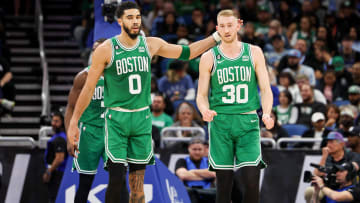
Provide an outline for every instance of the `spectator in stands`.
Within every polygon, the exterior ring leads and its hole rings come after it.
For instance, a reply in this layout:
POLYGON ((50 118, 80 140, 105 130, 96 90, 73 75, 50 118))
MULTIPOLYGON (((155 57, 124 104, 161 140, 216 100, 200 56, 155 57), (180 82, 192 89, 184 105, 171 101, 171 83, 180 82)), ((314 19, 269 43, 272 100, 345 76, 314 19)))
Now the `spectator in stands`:
POLYGON ((244 29, 244 33, 241 37, 241 41, 259 46, 262 48, 263 48, 265 44, 264 40, 259 37, 255 35, 255 27, 253 23, 249 22, 248 21, 245 25, 244 29))
POLYGON ((360 127, 358 126, 353 128, 352 129, 348 137, 348 146, 351 148, 352 152, 356 152, 356 153, 360 154, 360 127))
MULTIPOLYGON (((284 91, 285 90, 289 91, 292 97, 292 102, 290 103, 294 104, 295 102, 295 98, 301 98, 300 93, 299 87, 298 86, 295 82, 294 78, 292 76, 289 72, 281 72, 279 75, 279 83, 278 88, 280 92, 284 91)), ((302 99, 301 100, 302 102, 302 99)))
POLYGON ((341 132, 343 136, 348 137, 350 133, 350 131, 353 127, 354 125, 354 121, 355 117, 354 113, 351 109, 351 108, 346 106, 341 110, 340 114, 339 125, 339 132, 341 132))
POLYGON ((340 111, 340 110, 337 106, 333 104, 329 104, 327 107, 327 110, 326 115, 327 119, 325 125, 326 128, 332 131, 333 130, 337 129, 339 125, 340 111))
POLYGON ((186 64, 179 60, 175 60, 170 63, 169 68, 165 76, 164 76, 158 80, 158 84, 159 90, 162 93, 172 101, 175 109, 176 109, 179 104, 184 100, 189 101, 194 101, 195 97, 195 90, 193 82, 190 76, 186 72, 186 64))
POLYGON ((164 4, 164 0, 155 0, 154 4, 153 2, 154 7, 153 8, 148 14, 149 15, 143 16, 142 22, 143 20, 143 25, 147 28, 145 29, 151 30, 151 27, 153 22, 156 17, 161 16, 162 16, 164 12, 163 10, 164 4))
POLYGON ((271 45, 272 43, 273 50, 269 51, 270 52, 265 52, 265 56, 267 60, 268 63, 275 68, 277 68, 279 64, 281 58, 287 54, 287 50, 284 47, 284 42, 281 35, 274 35, 271 39, 271 45))
POLYGON ((51 138, 47 143, 47 147, 45 151, 45 162, 46 170, 42 177, 48 188, 48 192, 49 202, 54 203, 56 199, 57 194, 62 178, 66 165, 67 156, 66 133, 65 135, 64 119, 63 115, 59 112, 52 113, 52 118, 51 122, 52 128, 55 134, 53 134, 51 138))
POLYGON ((255 1, 251 0, 246 0, 244 1, 240 1, 240 5, 239 10, 241 14, 241 19, 245 19, 249 22, 253 22, 257 21, 257 16, 253 14, 257 13, 257 5, 255 1))
MULTIPOLYGON (((309 80, 307 76, 302 74, 299 74, 295 79, 299 89, 301 89, 304 84, 310 85, 309 80)), ((327 104, 325 96, 321 93, 321 91, 317 89, 313 89, 314 96, 314 100, 318 102, 322 103, 326 105, 327 104)), ((301 94, 297 94, 294 99, 295 101, 295 103, 302 103, 303 101, 301 94)))
POLYGON ((352 67, 351 70, 353 82, 354 85, 356 85, 360 86, 360 62, 356 62, 352 67))
MULTIPOLYGON (((353 83, 351 74, 345 67, 344 60, 342 57, 338 56, 334 56, 331 60, 330 64, 332 69, 335 70, 336 76, 336 82, 340 88, 344 89, 348 89, 351 84, 353 83)), ((347 93, 348 92, 344 91, 345 93, 343 96, 347 97, 347 93)))
POLYGON ((314 93, 313 89, 310 85, 306 84, 303 84, 301 88, 301 94, 303 101, 303 103, 299 103, 295 105, 297 107, 298 111, 297 124, 301 124, 305 125, 309 127, 311 126, 311 117, 314 112, 322 112, 324 115, 326 111, 326 106, 323 104, 315 101, 314 98, 314 93))
POLYGON ((330 69, 331 68, 329 62, 331 61, 332 57, 329 51, 325 46, 326 45, 321 45, 317 46, 316 44, 319 44, 319 42, 323 42, 324 41, 317 40, 314 45, 314 51, 313 49, 314 54, 313 58, 312 56, 311 66, 314 67, 316 80, 318 81, 322 79, 325 71, 330 69))
POLYGON ((352 26, 349 31, 349 35, 353 41, 353 43, 352 47, 354 51, 359 52, 360 52, 360 47, 359 34, 359 30, 356 28, 358 27, 352 26))
POLYGON ((346 90, 345 92, 340 85, 340 83, 336 83, 336 75, 335 71, 331 70, 327 70, 324 74, 324 75, 323 79, 320 80, 318 85, 317 86, 317 90, 318 88, 322 92, 326 99, 327 103, 331 103, 337 100, 343 100, 347 98, 346 90))
MULTIPOLYGON (((176 111, 175 118, 174 122, 172 126, 187 127, 202 127, 203 123, 203 122, 200 116, 193 105, 191 103, 187 102, 182 102, 178 107, 176 111)), ((198 131, 185 131, 181 132, 179 131, 177 132, 169 132, 165 133, 164 137, 200 137, 201 135, 202 134, 198 131)))
POLYGON ((322 142, 308 143, 300 143, 295 146, 297 147, 306 147, 315 150, 319 150, 326 145, 326 141, 327 135, 332 131, 330 130, 325 128, 325 115, 321 112, 316 112, 311 116, 312 128, 304 132, 302 136, 304 138, 323 138, 322 142))
POLYGON ((257 17, 258 21, 254 24, 255 26, 255 35, 259 37, 264 40, 269 31, 269 25, 271 18, 270 8, 268 7, 269 6, 264 4, 259 6, 258 7, 257 17))
POLYGON ((177 17, 175 12, 169 12, 165 14, 164 15, 163 19, 164 18, 163 22, 159 24, 158 31, 156 36, 160 37, 163 39, 172 43, 176 43, 177 39, 178 39, 176 33, 177 29, 179 25, 177 21, 176 20, 177 17))
MULTIPOLYGON (((345 142, 342 134, 338 132, 333 131, 328 134, 326 147, 322 148, 322 156, 319 165, 322 166, 329 167, 333 167, 336 165, 341 165, 347 162, 352 162, 357 171, 359 170, 360 158, 359 154, 349 151, 345 149, 345 142)), ((314 192, 314 187, 308 187, 305 192, 305 198, 307 202, 310 202, 310 200, 314 192)), ((327 175, 325 173, 321 172, 317 169, 315 168, 313 174, 320 177, 327 175)))
MULTIPOLYGON (((159 36, 159 32, 162 28, 161 27, 164 23, 165 19, 164 16, 169 13, 175 13, 175 10, 173 2, 169 1, 165 1, 163 4, 163 13, 162 15, 158 15, 153 21, 153 23, 151 29, 151 36, 159 36)), ((185 22, 183 18, 182 17, 178 17, 175 19, 177 24, 185 24, 185 22)))
POLYGON ((337 47, 336 43, 332 38, 330 32, 326 26, 324 25, 317 27, 316 39, 319 40, 321 40, 325 42, 325 45, 331 54, 333 55, 337 49, 337 47))
MULTIPOLYGON (((338 18, 336 22, 338 28, 337 31, 339 34, 343 34, 347 33, 352 26, 358 26, 359 18, 359 17, 355 10, 355 6, 352 2, 351 0, 346 0, 342 2, 340 9, 337 16, 338 18)), ((344 36, 339 36, 342 37, 344 36)))
POLYGON ((345 66, 346 69, 351 67, 354 63, 360 61, 360 53, 352 49, 353 41, 351 37, 347 35, 348 36, 344 36, 341 42, 341 46, 339 52, 340 56, 342 56, 344 60, 345 66))
MULTIPOLYGON (((171 127, 201 127, 203 126, 203 122, 199 114, 191 103, 187 102, 182 102, 178 107, 176 111, 175 118, 174 122, 175 121, 171 127)), ((186 131, 182 131, 178 130, 180 131, 168 131, 164 133, 164 137, 196 137, 200 138, 202 137, 202 133, 201 132, 197 130, 186 131)), ((186 148, 184 144, 183 143, 167 142, 165 146, 168 148, 172 148, 172 150, 179 152, 183 152, 186 148)))
MULTIPOLYGON (((283 41, 284 41, 284 45, 287 49, 289 47, 288 40, 283 30, 283 28, 280 21, 276 19, 274 19, 270 21, 269 26, 269 30, 266 37, 266 42, 269 43, 269 39, 270 41, 272 37, 276 35, 280 35, 281 36, 283 41)), ((265 49, 265 51, 268 51, 272 50, 270 46, 270 50, 268 46, 266 46, 265 49)))
POLYGON ((360 111, 360 86, 356 85, 352 85, 348 90, 348 99, 351 104, 352 105, 357 108, 358 112, 360 111))
POLYGON ((164 97, 160 94, 156 94, 153 100, 151 105, 152 115, 152 124, 158 128, 160 132, 164 127, 166 127, 171 126, 173 123, 173 121, 171 117, 164 112, 166 106, 164 97))
POLYGON ((280 125, 289 124, 293 124, 296 122, 297 108, 293 106, 292 101, 292 97, 289 91, 285 90, 283 91, 281 91, 279 95, 279 105, 274 107, 273 110, 276 116, 277 123, 280 125))
POLYGON ((13 109, 15 104, 15 86, 13 82, 11 81, 13 76, 11 71, 10 70, 10 66, 6 59, 0 56, 0 103, 2 108, 3 106, 2 114, 6 114, 7 113, 13 109))
POLYGON ((309 46, 307 41, 306 40, 301 38, 297 40, 294 46, 294 49, 299 50, 301 54, 301 58, 300 59, 299 64, 308 65, 306 66, 310 66, 312 58, 307 56, 309 50, 309 46))
POLYGON ((199 8, 195 8, 192 12, 192 17, 191 15, 192 21, 189 26, 189 38, 194 41, 204 38, 204 35, 206 31, 206 25, 204 21, 204 15, 203 11, 199 8))
POLYGON ((326 202, 328 203, 353 202, 358 202, 360 199, 360 194, 356 191, 360 190, 355 190, 355 186, 356 182, 355 183, 356 171, 355 166, 351 163, 346 162, 340 165, 334 165, 337 170, 336 175, 336 183, 339 184, 339 188, 335 189, 330 187, 330 186, 325 184, 323 179, 321 177, 315 176, 312 181, 315 188, 315 191, 312 197, 312 203, 320 203, 319 193, 322 192, 326 198, 326 202))
POLYGON ((315 40, 315 33, 312 29, 312 24, 309 16, 302 16, 300 20, 300 29, 295 32, 292 36, 290 43, 291 46, 295 46, 296 42, 298 39, 302 39, 306 40, 308 45, 312 44, 315 40))
POLYGON ((289 51, 287 55, 288 57, 288 67, 283 70, 289 72, 296 78, 297 75, 302 74, 306 75, 308 78, 311 85, 311 86, 315 86, 315 81, 316 83, 314 70, 310 67, 305 65, 299 64, 301 56, 301 55, 300 51, 296 49, 293 49, 289 51))
MULTIPOLYGON (((183 159, 179 159, 176 163, 175 169, 175 173, 183 182, 187 189, 192 202, 200 202, 207 203, 211 200, 197 194, 196 189, 197 188, 203 189, 207 189, 211 188, 216 176, 214 172, 208 170, 208 157, 204 156, 205 148, 203 140, 194 138, 190 143, 188 147, 188 151, 189 155, 183 159)), ((213 195, 215 196, 215 191, 213 195)), ((214 202, 214 199, 211 201, 214 202)))

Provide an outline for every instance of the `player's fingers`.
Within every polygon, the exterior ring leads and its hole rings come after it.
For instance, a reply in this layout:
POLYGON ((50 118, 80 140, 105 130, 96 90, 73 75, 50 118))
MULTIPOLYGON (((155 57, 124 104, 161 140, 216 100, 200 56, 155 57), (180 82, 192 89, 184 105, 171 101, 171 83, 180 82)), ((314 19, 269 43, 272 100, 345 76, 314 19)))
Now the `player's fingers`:
POLYGON ((217 112, 215 111, 211 111, 212 115, 215 116, 217 115, 217 112))

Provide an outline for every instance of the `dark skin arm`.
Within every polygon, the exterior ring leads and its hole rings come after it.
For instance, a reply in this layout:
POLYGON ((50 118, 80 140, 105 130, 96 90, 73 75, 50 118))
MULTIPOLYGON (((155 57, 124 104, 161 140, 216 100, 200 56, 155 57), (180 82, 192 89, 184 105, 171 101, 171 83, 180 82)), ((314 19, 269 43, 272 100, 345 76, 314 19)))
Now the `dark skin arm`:
MULTIPOLYGON (((88 73, 85 71, 83 71, 78 73, 74 79, 73 86, 70 91, 69 94, 68 99, 68 103, 66 108, 65 117, 65 128, 68 129, 69 124, 74 111, 75 105, 82 89, 83 89, 88 73)), ((69 141, 71 138, 67 137, 67 149, 69 154, 74 157, 75 155, 75 150, 78 150, 77 145, 75 146, 70 144, 69 141)))
POLYGON ((46 184, 47 183, 49 182, 51 177, 51 173, 55 171, 58 166, 63 162, 65 157, 65 153, 63 152, 57 152, 55 155, 55 159, 53 161, 51 165, 51 168, 47 169, 47 170, 43 175, 43 180, 46 184))

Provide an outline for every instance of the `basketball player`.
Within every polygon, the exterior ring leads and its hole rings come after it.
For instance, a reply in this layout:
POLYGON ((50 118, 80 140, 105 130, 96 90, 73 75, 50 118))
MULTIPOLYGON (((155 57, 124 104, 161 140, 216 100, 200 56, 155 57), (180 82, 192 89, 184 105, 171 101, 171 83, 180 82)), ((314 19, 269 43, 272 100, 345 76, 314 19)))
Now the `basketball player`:
POLYGON ((209 122, 210 141, 209 156, 210 170, 216 171, 217 190, 216 199, 216 203, 230 203, 231 199, 231 192, 233 180, 233 169, 243 167, 246 174, 246 182, 242 183, 246 187, 244 197, 242 202, 253 203, 259 202, 258 193, 260 168, 266 167, 261 155, 259 122, 256 110, 260 108, 258 92, 258 84, 261 92, 263 114, 262 119, 267 129, 273 128, 274 122, 270 117, 273 99, 263 53, 259 47, 238 41, 237 36, 240 26, 234 13, 232 10, 222 10, 217 17, 217 24, 216 28, 221 37, 221 44, 215 47, 203 54, 200 60, 200 73, 197 100, 197 104, 204 120, 209 122), (209 88, 211 87, 210 102, 208 98, 209 88))

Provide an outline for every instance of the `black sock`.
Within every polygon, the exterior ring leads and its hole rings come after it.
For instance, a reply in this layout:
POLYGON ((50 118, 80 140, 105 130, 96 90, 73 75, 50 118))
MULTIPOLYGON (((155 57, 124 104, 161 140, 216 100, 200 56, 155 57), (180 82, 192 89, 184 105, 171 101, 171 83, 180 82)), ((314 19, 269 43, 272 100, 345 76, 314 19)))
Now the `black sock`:
POLYGON ((95 175, 79 174, 79 186, 76 192, 75 199, 74 203, 87 203, 88 195, 91 188, 92 183, 94 179, 95 175))
POLYGON ((216 203, 230 203, 231 199, 231 193, 233 182, 233 171, 231 170, 216 170, 216 190, 217 188, 216 195, 216 203))
POLYGON ((258 165, 257 167, 251 166, 247 166, 240 169, 240 176, 235 175, 236 182, 240 182, 243 197, 242 202, 243 203, 258 203, 259 201, 259 186, 260 168, 258 165), (239 178, 241 179, 239 181, 238 177, 239 178))
POLYGON ((111 203, 128 202, 129 200, 129 196, 126 185, 126 173, 127 169, 125 165, 121 163, 114 163, 109 159, 107 163, 107 165, 109 173, 109 180, 108 187, 106 191, 105 200, 106 203, 111 203))

